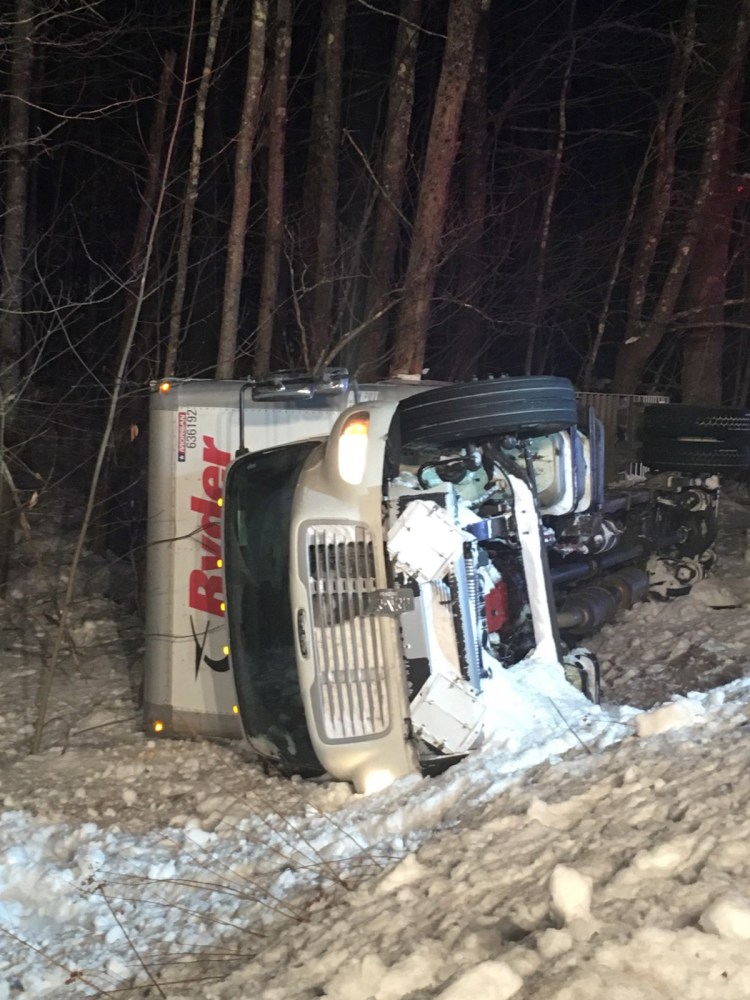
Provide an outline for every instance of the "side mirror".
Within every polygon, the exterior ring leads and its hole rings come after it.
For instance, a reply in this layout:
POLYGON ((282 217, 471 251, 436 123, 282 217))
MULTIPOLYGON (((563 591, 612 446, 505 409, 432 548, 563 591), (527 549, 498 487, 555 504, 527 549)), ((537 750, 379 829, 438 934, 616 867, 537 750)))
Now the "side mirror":
POLYGON ((251 398, 255 401, 283 401, 290 398, 301 399, 309 399, 316 395, 330 396, 345 393, 349 387, 349 374, 346 368, 328 368, 318 375, 309 375, 289 370, 276 372, 261 380, 251 384, 251 398))
POLYGON ((320 375, 315 378, 315 393, 323 395, 336 395, 344 393, 348 391, 350 383, 348 369, 343 368, 329 368, 324 370, 320 375))
POLYGON ((280 373, 253 384, 251 388, 251 398, 255 401, 281 401, 290 397, 298 399, 310 399, 314 395, 316 387, 313 379, 309 376, 300 375, 291 373, 280 373))

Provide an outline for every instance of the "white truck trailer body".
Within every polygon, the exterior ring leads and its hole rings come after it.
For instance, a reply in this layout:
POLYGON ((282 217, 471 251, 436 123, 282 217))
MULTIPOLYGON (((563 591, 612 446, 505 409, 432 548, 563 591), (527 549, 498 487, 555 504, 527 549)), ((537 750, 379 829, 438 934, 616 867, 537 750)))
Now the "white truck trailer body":
MULTIPOLYGON (((234 683, 229 666, 221 550, 223 476, 239 445, 239 381, 175 380, 154 385, 150 409, 149 496, 148 506, 144 718, 147 731, 179 737, 242 737, 234 683)), ((293 395, 273 402, 255 402, 247 395, 244 410, 244 441, 250 452, 312 438, 326 438, 340 413, 356 401, 369 400, 391 394, 399 398, 424 388, 425 383, 360 387, 355 391, 304 398, 293 395)))

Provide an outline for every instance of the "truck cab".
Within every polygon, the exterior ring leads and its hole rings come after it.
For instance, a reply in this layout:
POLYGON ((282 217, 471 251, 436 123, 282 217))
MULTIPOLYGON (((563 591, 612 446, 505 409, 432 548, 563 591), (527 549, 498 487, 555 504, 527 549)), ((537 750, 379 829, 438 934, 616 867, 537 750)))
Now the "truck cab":
MULTIPOLYGON (((660 475, 616 490, 604 489, 603 425, 591 409, 582 409, 569 381, 550 377, 523 377, 438 387, 404 381, 352 391, 339 383, 339 393, 351 395, 328 431, 256 450, 242 445, 227 471, 223 494, 222 538, 224 594, 228 632, 227 652, 242 731, 256 751, 285 771, 307 775, 328 773, 368 792, 410 772, 434 773, 464 756, 484 739, 484 692, 494 673, 536 656, 563 672, 593 700, 598 700, 598 668, 579 640, 659 586, 667 594, 684 591, 709 568, 719 482, 711 474, 660 475)), ((304 378, 246 385, 255 404, 305 388, 304 378)), ((240 427, 245 427, 244 404, 240 404, 240 427)), ((309 380, 311 399, 318 388, 309 380)))

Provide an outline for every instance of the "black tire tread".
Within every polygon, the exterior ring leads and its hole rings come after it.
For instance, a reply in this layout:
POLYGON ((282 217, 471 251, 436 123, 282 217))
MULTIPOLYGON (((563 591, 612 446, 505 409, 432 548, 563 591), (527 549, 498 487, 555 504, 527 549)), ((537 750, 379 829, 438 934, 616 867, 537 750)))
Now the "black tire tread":
POLYGON ((675 438, 691 436, 711 438, 722 440, 747 435, 750 442, 750 410, 739 408, 674 404, 652 404, 644 408, 644 435, 665 438, 675 438))
POLYGON ((551 376, 525 376, 451 385, 415 394, 399 403, 402 440, 406 443, 417 444, 428 441, 453 441, 478 435, 488 436, 511 433, 521 436, 534 436, 566 429, 576 423, 577 411, 575 391, 567 379, 551 376))
POLYGON ((739 445, 720 441, 714 442, 703 440, 692 441, 667 438, 652 437, 645 440, 643 445, 642 458, 645 465, 656 471, 695 472, 708 474, 721 472, 746 473, 750 467, 750 445, 739 445))

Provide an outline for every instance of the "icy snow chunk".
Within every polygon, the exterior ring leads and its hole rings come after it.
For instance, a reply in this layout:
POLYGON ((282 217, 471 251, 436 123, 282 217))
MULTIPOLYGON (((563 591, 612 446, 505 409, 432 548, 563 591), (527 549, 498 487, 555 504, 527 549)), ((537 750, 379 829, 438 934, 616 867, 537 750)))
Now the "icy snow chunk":
MULTIPOLYGON (((331 1000, 397 1000, 434 985, 437 980, 437 972, 444 957, 444 946, 431 938, 419 944, 410 952, 387 967, 379 956, 373 953, 346 961, 325 985, 325 996, 331 1000)), ((346 954, 342 951, 338 953, 339 959, 346 954)))
POLYGON ((646 875, 657 877, 669 877, 681 869, 689 860, 693 853, 695 845, 695 838, 691 835, 674 838, 661 843, 652 848, 643 850, 638 852, 630 868, 622 872, 624 877, 628 871, 636 878, 646 875))
POLYGON ((641 737, 645 737, 662 734, 671 730, 696 724, 704 721, 704 709, 701 704, 684 698, 676 698, 672 703, 661 706, 649 712, 638 715, 635 719, 637 734, 641 737))
POLYGON ((396 867, 385 875, 378 884, 376 891, 381 894, 389 894, 396 889, 402 886, 409 885, 423 877, 426 870, 416 858, 413 853, 405 857, 396 867))
POLYGON ((115 982, 129 978, 132 974, 132 969, 120 958, 115 956, 108 959, 106 966, 106 970, 108 974, 115 982))
POLYGON ((573 938, 569 931, 562 929, 548 928, 540 934, 537 943, 537 948, 541 957, 548 961, 558 957, 570 950, 573 946, 573 938))
POLYGON ((715 934, 722 938, 732 940, 750 940, 750 900, 736 891, 728 891, 717 898, 704 910, 699 919, 699 923, 705 932, 715 934))
POLYGON ((742 607, 743 603, 740 597, 727 586, 723 585, 712 579, 707 579, 698 582, 691 588, 691 595, 705 605, 715 609, 724 608, 735 608, 742 607))
POLYGON ((568 830, 580 820, 583 810, 581 804, 575 800, 567 800, 559 803, 549 804, 538 798, 534 798, 530 804, 527 813, 529 817, 546 827, 559 830, 568 830))
POLYGON ((122 792, 122 796, 124 803, 128 806, 132 807, 138 800, 138 796, 135 790, 129 788, 125 788, 122 792))
POLYGON ((550 879, 550 888, 553 911, 567 924, 576 919, 589 920, 591 916, 590 912, 593 884, 593 880, 589 877, 566 865, 558 864, 553 870, 550 879))
POLYGON ((195 826, 191 826, 186 829, 186 841, 196 846, 201 847, 205 847, 215 839, 215 835, 211 831, 195 826))
POLYGON ((438 995, 438 1000, 466 1000, 470 997, 485 1000, 508 1000, 522 988, 524 980, 503 961, 488 960, 481 963, 459 976, 448 988, 438 995))

